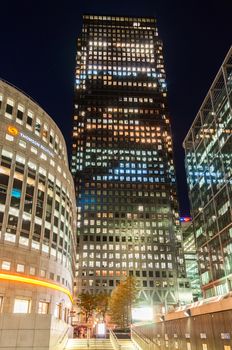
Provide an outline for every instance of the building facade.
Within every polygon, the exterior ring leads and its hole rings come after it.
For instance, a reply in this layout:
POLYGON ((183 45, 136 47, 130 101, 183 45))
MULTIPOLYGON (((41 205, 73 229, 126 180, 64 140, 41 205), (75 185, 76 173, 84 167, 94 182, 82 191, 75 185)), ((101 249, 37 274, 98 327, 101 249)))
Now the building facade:
POLYGON ((75 261, 76 239, 76 211, 73 180, 69 169, 65 141, 58 127, 42 108, 29 97, 14 87, 1 80, 0 85, 0 329, 0 348, 26 348, 61 349, 68 333, 72 304, 73 282, 75 261))
POLYGON ((201 282, 205 298, 228 292, 232 287, 232 213, 231 209, 232 199, 232 140, 231 136, 232 128, 232 112, 231 108, 232 94, 232 49, 231 47, 199 111, 184 141, 184 145, 186 156, 186 167, 188 180, 189 192, 197 248, 201 282))
POLYGON ((179 228, 178 213, 170 120, 167 105, 167 91, 163 55, 163 45, 158 36, 155 18, 137 18, 85 15, 83 19, 83 28, 77 42, 75 101, 73 127, 72 164, 71 169, 76 183, 78 213, 79 245, 77 291, 94 293, 105 292, 110 293, 124 276, 131 275, 136 276, 140 290, 140 297, 146 301, 161 305, 174 304, 189 296, 188 284, 186 280, 179 228))
POLYGON ((194 232, 192 222, 192 217, 180 217, 182 234, 183 245, 184 257, 185 263, 186 275, 190 283, 191 289, 192 291, 193 301, 196 301, 202 298, 198 265, 196 250, 196 246, 194 232))

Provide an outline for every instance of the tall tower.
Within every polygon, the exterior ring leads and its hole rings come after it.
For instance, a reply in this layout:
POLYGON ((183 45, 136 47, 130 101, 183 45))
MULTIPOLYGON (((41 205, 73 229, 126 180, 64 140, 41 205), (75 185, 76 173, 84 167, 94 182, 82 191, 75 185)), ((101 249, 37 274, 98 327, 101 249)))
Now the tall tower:
POLYGON ((79 244, 78 290, 96 293, 103 291, 110 292, 123 276, 130 275, 137 277, 141 292, 141 298, 159 304, 174 304, 189 291, 185 276, 180 239, 178 232, 178 222, 175 175, 173 161, 172 140, 167 103, 167 90, 166 86, 162 43, 159 38, 155 18, 138 18, 84 15, 83 20, 83 27, 77 43, 75 102, 73 125, 72 170, 76 185, 78 210, 79 244))

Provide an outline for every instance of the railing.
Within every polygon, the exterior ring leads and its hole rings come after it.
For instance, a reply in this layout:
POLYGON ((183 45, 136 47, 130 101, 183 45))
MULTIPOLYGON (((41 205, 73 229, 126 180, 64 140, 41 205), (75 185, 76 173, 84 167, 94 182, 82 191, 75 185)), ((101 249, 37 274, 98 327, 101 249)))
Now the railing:
POLYGON ((116 336, 112 330, 109 330, 110 334, 110 340, 112 345, 114 349, 115 350, 121 350, 121 345, 120 345, 116 336))
POLYGON ((149 339, 137 332, 133 329, 131 329, 131 338, 133 342, 135 345, 136 347, 136 343, 139 347, 139 349, 146 350, 156 350, 161 348, 157 344, 153 342, 149 339))
POLYGON ((65 334, 61 335, 61 337, 59 339, 59 344, 63 344, 62 343, 70 330, 70 327, 68 327, 64 333, 65 334))

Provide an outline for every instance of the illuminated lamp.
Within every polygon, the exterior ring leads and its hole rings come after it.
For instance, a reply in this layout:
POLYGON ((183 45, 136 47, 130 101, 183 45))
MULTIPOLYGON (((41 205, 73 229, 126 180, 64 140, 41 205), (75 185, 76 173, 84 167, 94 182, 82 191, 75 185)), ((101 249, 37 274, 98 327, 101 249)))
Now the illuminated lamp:
POLYGON ((71 294, 69 290, 58 285, 48 282, 28 277, 25 277, 17 275, 0 273, 0 280, 4 280, 18 282, 44 287, 52 289, 65 293, 70 299, 73 304, 73 299, 71 294))
POLYGON ((153 311, 152 307, 147 306, 143 306, 143 307, 132 308, 132 320, 135 321, 152 321, 153 319, 153 311))
POLYGON ((184 311, 184 315, 188 317, 192 316, 191 315, 191 311, 192 310, 188 309, 184 311))
POLYGON ((192 218, 190 217, 180 217, 179 220, 181 222, 191 222, 192 220, 192 218))

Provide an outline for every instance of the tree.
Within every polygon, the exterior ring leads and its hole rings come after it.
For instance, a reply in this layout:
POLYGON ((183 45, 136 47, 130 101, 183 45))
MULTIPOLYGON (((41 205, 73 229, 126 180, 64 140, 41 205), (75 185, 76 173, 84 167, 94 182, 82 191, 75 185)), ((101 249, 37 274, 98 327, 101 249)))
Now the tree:
POLYGON ((78 298, 77 304, 79 307, 81 311, 85 316, 85 322, 87 323, 89 319, 93 314, 93 313, 96 308, 96 297, 93 295, 87 293, 83 293, 79 295, 79 300, 78 298))
POLYGON ((108 309, 109 300, 109 296, 107 294, 101 293, 97 295, 96 296, 96 311, 102 315, 104 321, 106 313, 108 309))
POLYGON ((130 325, 131 321, 131 312, 132 306, 136 299, 138 292, 136 285, 136 281, 134 277, 130 276, 123 280, 122 280, 112 293, 110 298, 109 305, 109 313, 113 322, 114 322, 121 327, 124 328, 130 325))

